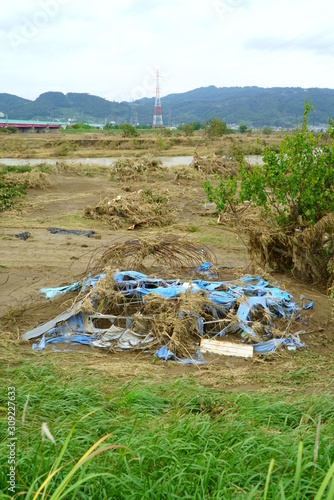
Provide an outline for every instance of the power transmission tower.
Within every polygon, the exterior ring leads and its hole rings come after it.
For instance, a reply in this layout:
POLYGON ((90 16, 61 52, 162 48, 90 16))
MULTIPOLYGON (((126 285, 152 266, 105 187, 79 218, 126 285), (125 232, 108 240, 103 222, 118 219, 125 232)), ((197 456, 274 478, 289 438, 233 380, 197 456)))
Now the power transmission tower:
POLYGON ((160 89, 159 74, 159 70, 157 70, 156 91, 155 106, 154 110, 153 125, 153 129, 160 128, 162 129, 163 127, 162 110, 161 106, 160 89))

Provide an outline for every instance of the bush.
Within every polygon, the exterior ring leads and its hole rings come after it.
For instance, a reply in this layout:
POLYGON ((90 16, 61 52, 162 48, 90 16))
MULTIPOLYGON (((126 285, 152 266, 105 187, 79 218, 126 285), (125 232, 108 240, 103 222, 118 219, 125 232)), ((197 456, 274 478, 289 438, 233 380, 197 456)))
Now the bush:
POLYGON ((263 134, 268 135, 272 134, 273 130, 271 127, 265 126, 262 130, 263 134))
POLYGON ((191 123, 192 126, 195 131, 197 131, 201 129, 202 127, 202 126, 201 122, 197 121, 195 121, 191 123))
MULTIPOLYGON (((308 225, 313 225, 329 212, 334 211, 334 144, 320 146, 321 137, 307 130, 309 113, 312 108, 307 101, 305 105, 304 120, 302 127, 297 129, 292 136, 287 136, 281 143, 278 154, 275 149, 267 148, 263 158, 264 164, 250 169, 242 167, 240 172, 241 186, 238 198, 233 192, 233 203, 252 201, 255 205, 263 207, 268 215, 275 220, 278 226, 290 225, 297 226, 301 224, 308 225)), ((225 182, 227 187, 231 179, 221 179, 222 186, 216 193, 214 201, 220 206, 224 207, 229 200, 230 190, 223 188, 225 182), (221 196, 225 199, 217 199, 221 196)), ((206 192, 212 197, 214 192, 205 187, 206 192)), ((329 132, 334 137, 334 128, 332 123, 329 132)))
POLYGON ((205 133, 210 139, 214 139, 218 138, 227 133, 227 127, 226 123, 222 120, 215 118, 211 118, 211 119, 204 123, 204 129, 205 133))
POLYGON ((0 129, 0 133, 8 134, 17 133, 18 131, 18 129, 16 127, 12 126, 9 126, 5 127, 1 127, 0 129))
POLYGON ((13 185, 9 182, 7 182, 6 177, 8 173, 23 173, 31 171, 31 167, 23 167, 23 168, 11 166, 0 166, 0 212, 4 211, 14 206, 15 200, 18 197, 24 196, 26 193, 26 184, 23 182, 18 182, 13 185))
POLYGON ((92 128, 91 126, 82 122, 78 122, 68 127, 69 128, 71 128, 77 130, 79 129, 88 130, 92 128))
MULTIPOLYGON (((327 213, 334 211, 334 144, 320 146, 320 137, 307 130, 309 113, 312 108, 307 101, 305 105, 304 120, 302 127, 297 129, 292 136, 287 136, 281 143, 278 154, 271 148, 266 149, 263 159, 265 165, 249 170, 241 169, 241 188, 240 201, 251 200, 257 205, 264 207, 267 213, 273 215, 279 226, 287 224, 298 225, 302 223, 313 225, 327 213)), ((332 125, 330 133, 334 134, 332 125)))
POLYGON ((182 130, 186 136, 190 136, 193 135, 194 131, 194 127, 190 124, 185 124, 184 126, 183 124, 182 130))
POLYGON ((239 129, 238 129, 241 134, 242 132, 242 134, 248 131, 248 129, 247 125, 243 124, 242 123, 239 127, 239 129))
POLYGON ((123 135, 124 137, 137 136, 138 134, 138 133, 134 126, 133 126, 129 124, 121 124, 120 127, 121 131, 122 129, 123 135))
POLYGON ((239 175, 240 189, 237 195, 237 180, 232 178, 218 179, 218 185, 214 186, 207 180, 203 185, 209 201, 216 202, 218 212, 223 212, 228 204, 235 214, 235 205, 241 202, 250 201, 264 209, 265 221, 251 227, 245 228, 250 234, 250 252, 260 254, 262 262, 282 271, 293 269, 305 278, 324 283, 331 283, 334 278, 332 274, 334 265, 334 179, 334 123, 330 122, 329 133, 332 143, 320 144, 321 136, 308 131, 308 115, 312 108, 307 101, 305 105, 304 120, 302 126, 296 129, 293 135, 286 137, 281 143, 277 154, 275 149, 267 148, 263 156, 264 164, 253 168, 242 167, 239 175))

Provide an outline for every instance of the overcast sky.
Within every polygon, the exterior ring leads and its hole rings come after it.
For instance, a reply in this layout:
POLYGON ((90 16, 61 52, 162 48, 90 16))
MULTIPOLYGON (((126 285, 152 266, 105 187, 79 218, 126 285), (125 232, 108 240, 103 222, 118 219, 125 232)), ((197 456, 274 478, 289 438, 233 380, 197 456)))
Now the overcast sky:
POLYGON ((218 87, 255 85, 264 87, 287 86, 334 88, 334 0, 109 0, 9 0, 2 5, 0 23, 0 58, 1 70, 0 91, 35 100, 44 91, 86 92, 113 100, 132 100, 155 95, 155 73, 158 66, 161 73, 161 96, 186 91, 203 86, 214 85, 218 87))

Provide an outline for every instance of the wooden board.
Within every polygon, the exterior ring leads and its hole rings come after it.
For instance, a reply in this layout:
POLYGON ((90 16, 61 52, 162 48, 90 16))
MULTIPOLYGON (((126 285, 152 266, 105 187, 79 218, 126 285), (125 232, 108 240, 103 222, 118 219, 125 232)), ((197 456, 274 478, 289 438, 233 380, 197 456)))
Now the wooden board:
POLYGON ((201 339, 200 350, 203 354, 207 352, 221 355, 242 357, 249 358, 253 357, 253 347, 252 345, 232 343, 230 342, 220 341, 208 339, 201 339))

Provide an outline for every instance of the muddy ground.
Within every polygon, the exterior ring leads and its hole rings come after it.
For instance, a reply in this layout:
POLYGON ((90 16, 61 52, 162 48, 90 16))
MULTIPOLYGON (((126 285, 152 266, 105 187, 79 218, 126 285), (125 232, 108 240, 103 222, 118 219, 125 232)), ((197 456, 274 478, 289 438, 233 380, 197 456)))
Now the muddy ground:
MULTIPOLYGON (((191 171, 189 177, 180 179, 177 175, 184 167, 168 169, 128 180, 110 181, 109 173, 80 172, 80 169, 51 173, 52 186, 44 190, 32 189, 14 210, 0 213, 0 329, 3 338, 16 343, 18 351, 29 357, 47 356, 58 357, 60 368, 66 370, 69 366, 84 365, 92 370, 92 374, 97 370, 116 377, 128 379, 134 376, 160 379, 181 377, 192 372, 202 384, 229 389, 259 390, 276 385, 288 387, 292 377, 300 377, 301 389, 309 392, 321 390, 333 381, 334 329, 332 318, 332 303, 325 291, 312 284, 306 284, 288 275, 278 275, 259 268, 248 256, 246 247, 247 237, 234 228, 225 228, 216 224, 216 214, 203 206, 205 199, 199 174, 191 171), (302 327, 308 332, 301 337, 308 348, 295 352, 285 351, 262 358, 257 356, 251 360, 208 355, 208 364, 200 367, 184 367, 173 362, 163 363, 151 356, 140 353, 107 353, 97 350, 80 349, 81 353, 63 354, 49 352, 32 353, 31 343, 20 341, 20 335, 64 310, 71 302, 73 295, 47 302, 39 293, 39 288, 66 285, 80 279, 86 272, 94 252, 101 253, 106 245, 132 237, 171 234, 183 236, 191 241, 208 244, 215 255, 216 263, 225 279, 232 279, 246 273, 256 272, 279 282, 292 294, 299 304, 301 294, 314 300, 314 309, 304 315, 308 323, 302 327), (166 227, 141 227, 130 232, 125 226, 114 231, 107 222, 85 218, 84 211, 88 205, 95 206, 106 197, 113 199, 130 191, 134 193, 147 188, 166 197, 175 217, 174 223, 166 227), (49 227, 86 230, 91 229, 95 231, 94 237, 54 234, 47 231, 49 227), (32 235, 25 242, 14 235, 27 230, 32 235)), ((7 348, 4 339, 1 347, 7 348)))

